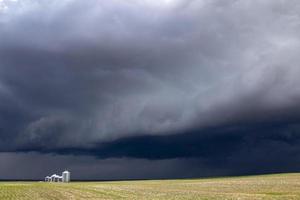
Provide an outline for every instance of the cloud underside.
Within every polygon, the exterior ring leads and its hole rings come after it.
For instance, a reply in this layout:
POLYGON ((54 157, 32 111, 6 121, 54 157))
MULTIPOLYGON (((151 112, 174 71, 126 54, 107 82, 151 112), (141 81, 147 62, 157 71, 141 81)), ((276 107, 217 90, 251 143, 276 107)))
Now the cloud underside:
POLYGON ((160 4, 147 1, 72 1, 5 1, 0 1, 0 152, 28 152, 51 153, 67 155, 92 156, 104 159, 116 158, 121 159, 127 158, 156 160, 161 159, 198 159, 210 166, 244 164, 264 162, 277 167, 282 160, 282 169, 296 169, 288 160, 294 158, 299 160, 299 125, 300 109, 298 103, 300 99, 300 59, 299 55, 300 45, 300 4, 297 0, 285 1, 231 0, 226 2, 219 0, 183 1, 179 0, 165 1, 160 4), (245 159, 246 155, 253 163, 245 159))

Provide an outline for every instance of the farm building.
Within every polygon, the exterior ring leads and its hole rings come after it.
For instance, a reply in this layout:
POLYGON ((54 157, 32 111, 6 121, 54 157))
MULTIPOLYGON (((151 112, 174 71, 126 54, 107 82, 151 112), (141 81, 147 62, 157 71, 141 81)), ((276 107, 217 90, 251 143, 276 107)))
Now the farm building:
POLYGON ((60 176, 56 174, 54 174, 50 176, 46 176, 45 178, 45 182, 70 182, 70 172, 68 171, 64 171, 62 174, 62 176, 60 176))

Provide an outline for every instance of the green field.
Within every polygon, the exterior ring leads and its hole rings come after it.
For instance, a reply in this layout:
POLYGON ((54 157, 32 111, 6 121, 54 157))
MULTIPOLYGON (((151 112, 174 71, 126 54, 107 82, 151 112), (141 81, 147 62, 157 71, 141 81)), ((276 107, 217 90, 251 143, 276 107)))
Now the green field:
POLYGON ((63 200, 104 199, 223 199, 274 199, 278 199, 282 200, 287 199, 300 199, 300 174, 278 174, 276 175, 250 176, 242 177, 199 179, 167 180, 131 181, 97 182, 78 182, 63 184, 65 183, 18 182, 0 182, 0 200, 32 200, 36 199, 63 200))

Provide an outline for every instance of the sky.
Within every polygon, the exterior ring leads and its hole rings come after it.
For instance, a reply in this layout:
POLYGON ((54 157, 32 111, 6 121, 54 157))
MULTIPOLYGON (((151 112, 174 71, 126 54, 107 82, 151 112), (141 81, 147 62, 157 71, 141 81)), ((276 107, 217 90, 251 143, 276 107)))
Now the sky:
POLYGON ((81 180, 187 178, 283 172, 300 172, 300 65, 300 2, 296 0, 166 0, 159 1, 143 0, 91 0, 87 1, 73 0, 0 0, 0 179, 42 179, 47 175, 60 172, 66 169, 71 170, 72 178, 81 180))

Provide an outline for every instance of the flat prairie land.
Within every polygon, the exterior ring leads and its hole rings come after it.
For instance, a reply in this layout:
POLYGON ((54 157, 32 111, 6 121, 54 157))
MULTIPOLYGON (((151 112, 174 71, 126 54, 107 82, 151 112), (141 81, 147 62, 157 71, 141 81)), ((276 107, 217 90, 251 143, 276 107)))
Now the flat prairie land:
POLYGON ((0 182, 0 200, 66 200, 105 199, 109 200, 120 199, 134 199, 138 200, 149 199, 194 199, 219 199, 224 200, 228 199, 237 200, 274 199, 287 200, 300 199, 300 174, 276 174, 274 175, 246 176, 242 177, 213 178, 197 179, 165 180, 126 181, 96 182, 83 182, 61 183, 25 182, 0 182))

